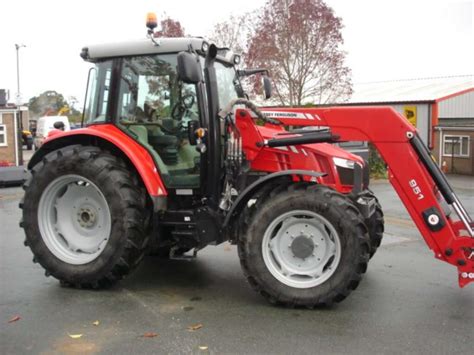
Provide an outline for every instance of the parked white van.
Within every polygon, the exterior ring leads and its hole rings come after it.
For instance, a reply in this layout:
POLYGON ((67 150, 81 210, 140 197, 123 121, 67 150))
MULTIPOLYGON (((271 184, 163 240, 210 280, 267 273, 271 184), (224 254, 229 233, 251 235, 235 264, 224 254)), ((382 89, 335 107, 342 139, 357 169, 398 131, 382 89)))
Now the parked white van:
POLYGON ((34 139, 34 145, 37 150, 42 145, 44 140, 48 137, 49 132, 55 129, 54 124, 57 122, 62 122, 64 125, 64 131, 68 131, 71 129, 68 117, 64 116, 46 116, 40 117, 37 121, 37 126, 36 135, 34 139))

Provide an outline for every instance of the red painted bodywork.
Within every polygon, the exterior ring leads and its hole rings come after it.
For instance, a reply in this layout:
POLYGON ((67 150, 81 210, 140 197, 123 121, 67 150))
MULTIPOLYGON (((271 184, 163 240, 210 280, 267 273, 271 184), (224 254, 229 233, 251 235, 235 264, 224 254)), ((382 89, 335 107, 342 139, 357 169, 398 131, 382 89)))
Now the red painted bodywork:
POLYGON ((248 112, 244 111, 237 112, 237 125, 243 138, 243 147, 246 158, 250 163, 252 170, 257 171, 269 172, 269 173, 286 170, 295 169, 307 170, 328 173, 323 177, 317 178, 318 182, 331 187, 343 193, 350 193, 354 186, 342 184, 332 158, 336 157, 359 162, 362 166, 364 163, 363 159, 340 148, 329 143, 307 144, 293 146, 273 148, 265 147, 257 147, 255 143, 263 141, 265 139, 277 138, 277 134, 286 131, 280 126, 274 125, 256 126, 253 120, 248 112))

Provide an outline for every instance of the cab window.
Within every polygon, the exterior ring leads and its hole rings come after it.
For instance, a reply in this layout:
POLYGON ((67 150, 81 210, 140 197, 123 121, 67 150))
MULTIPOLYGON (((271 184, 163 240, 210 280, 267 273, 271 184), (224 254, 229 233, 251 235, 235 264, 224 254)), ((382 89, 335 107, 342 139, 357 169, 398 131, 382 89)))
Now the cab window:
POLYGON ((199 116, 195 85, 185 84, 178 80, 176 70, 176 55, 157 55, 155 56, 141 56, 124 58, 122 62, 119 83, 119 92, 117 105, 118 125, 129 133, 152 154, 167 187, 199 187, 200 156, 194 147, 190 145, 187 136, 187 128, 190 120, 199 120, 199 116))

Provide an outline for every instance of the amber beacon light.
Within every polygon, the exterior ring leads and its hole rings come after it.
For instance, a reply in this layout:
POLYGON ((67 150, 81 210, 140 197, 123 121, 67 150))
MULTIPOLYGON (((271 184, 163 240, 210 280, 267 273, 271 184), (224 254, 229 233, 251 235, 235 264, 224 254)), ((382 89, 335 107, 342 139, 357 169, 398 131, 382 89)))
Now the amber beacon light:
POLYGON ((151 12, 148 12, 146 18, 146 27, 151 31, 153 31, 157 26, 157 17, 155 13, 151 12))

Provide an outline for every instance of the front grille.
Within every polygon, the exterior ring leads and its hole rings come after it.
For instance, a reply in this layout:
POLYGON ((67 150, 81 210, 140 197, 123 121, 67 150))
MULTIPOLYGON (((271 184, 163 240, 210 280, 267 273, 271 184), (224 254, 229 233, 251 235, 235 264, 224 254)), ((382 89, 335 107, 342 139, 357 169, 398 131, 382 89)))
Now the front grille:
POLYGON ((341 184, 346 185, 353 185, 354 183, 354 169, 353 169, 337 166, 337 170, 341 184))
POLYGON ((363 176, 362 178, 363 188, 366 189, 369 187, 370 177, 370 170, 368 162, 365 160, 364 159, 363 176))

